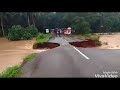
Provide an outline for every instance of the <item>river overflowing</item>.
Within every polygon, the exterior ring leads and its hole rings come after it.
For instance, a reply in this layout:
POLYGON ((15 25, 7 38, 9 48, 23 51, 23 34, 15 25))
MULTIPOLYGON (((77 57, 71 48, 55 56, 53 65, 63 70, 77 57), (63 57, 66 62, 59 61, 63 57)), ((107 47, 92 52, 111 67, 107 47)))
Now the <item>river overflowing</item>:
POLYGON ((0 38, 0 73, 4 71, 7 67, 11 67, 12 66, 21 64, 23 60, 23 58, 29 54, 33 53, 37 53, 41 52, 46 51, 45 49, 39 50, 34 50, 32 49, 33 45, 33 44, 35 41, 35 39, 31 40, 27 40, 15 41, 9 41, 5 38, 0 38))

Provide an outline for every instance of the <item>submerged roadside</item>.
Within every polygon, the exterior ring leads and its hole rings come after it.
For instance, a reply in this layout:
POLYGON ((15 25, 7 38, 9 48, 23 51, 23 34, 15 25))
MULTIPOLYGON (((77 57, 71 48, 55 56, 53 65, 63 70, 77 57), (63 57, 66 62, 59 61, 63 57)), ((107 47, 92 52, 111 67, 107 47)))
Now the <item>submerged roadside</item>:
MULTIPOLYGON (((35 49, 34 51, 33 46, 33 45, 36 41, 36 39, 35 38, 31 40, 14 41, 8 41, 8 40, 4 38, 0 38, 0 40, 2 43, 0 49, 1 50, 0 57, 1 57, 0 64, 0 78, 18 77, 20 73, 21 64, 22 66, 24 62, 25 63, 30 60, 33 60, 37 54, 38 53, 43 52, 49 50, 47 49, 35 49)), ((46 42, 49 40, 45 41, 46 42)))

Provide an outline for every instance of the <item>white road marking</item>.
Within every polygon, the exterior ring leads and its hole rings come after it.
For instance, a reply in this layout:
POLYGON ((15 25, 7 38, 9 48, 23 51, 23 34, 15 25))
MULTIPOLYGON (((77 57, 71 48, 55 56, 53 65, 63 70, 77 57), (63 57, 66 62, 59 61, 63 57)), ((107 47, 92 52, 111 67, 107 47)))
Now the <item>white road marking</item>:
POLYGON ((67 40, 65 39, 63 40, 67 43, 63 43, 62 45, 68 45, 69 44, 67 40))
POLYGON ((72 47, 77 51, 87 59, 90 59, 80 51, 75 47, 72 47))
POLYGON ((61 37, 67 42, 68 44, 68 42, 65 38, 61 37))
POLYGON ((65 39, 63 39, 67 42, 69 42, 65 39))
MULTIPOLYGON (((87 59, 90 59, 80 51, 75 47, 71 46, 82 55, 87 59)), ((65 38, 64 40, 67 42, 68 42, 65 38)))

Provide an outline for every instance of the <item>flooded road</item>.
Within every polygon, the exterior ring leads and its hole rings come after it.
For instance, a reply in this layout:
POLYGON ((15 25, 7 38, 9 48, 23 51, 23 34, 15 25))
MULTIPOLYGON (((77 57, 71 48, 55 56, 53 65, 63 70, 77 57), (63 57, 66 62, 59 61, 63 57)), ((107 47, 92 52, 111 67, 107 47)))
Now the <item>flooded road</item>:
POLYGON ((0 73, 4 71, 7 67, 11 67, 12 66, 21 64, 23 60, 23 58, 29 54, 33 53, 37 53, 41 52, 46 51, 45 49, 41 50, 33 50, 32 48, 33 44, 35 41, 35 39, 31 40, 14 41, 9 41, 5 38, 0 38, 0 73))

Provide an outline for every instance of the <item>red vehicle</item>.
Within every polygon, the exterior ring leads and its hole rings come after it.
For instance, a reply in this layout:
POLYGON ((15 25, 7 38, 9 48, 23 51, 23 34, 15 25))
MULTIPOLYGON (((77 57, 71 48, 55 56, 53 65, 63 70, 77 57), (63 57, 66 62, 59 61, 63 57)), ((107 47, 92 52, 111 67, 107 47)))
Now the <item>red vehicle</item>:
POLYGON ((68 28, 64 30, 64 34, 69 35, 70 35, 72 31, 71 27, 68 27, 68 28))

